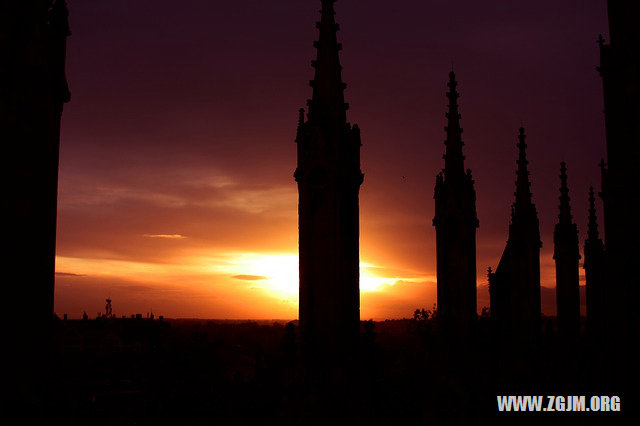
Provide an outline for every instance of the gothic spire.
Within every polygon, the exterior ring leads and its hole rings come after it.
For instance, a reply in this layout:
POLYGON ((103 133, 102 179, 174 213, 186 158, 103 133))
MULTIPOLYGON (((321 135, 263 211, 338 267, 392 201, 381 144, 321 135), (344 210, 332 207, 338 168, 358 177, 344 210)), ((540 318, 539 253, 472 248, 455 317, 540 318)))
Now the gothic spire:
POLYGON ((325 125, 346 125, 346 110, 348 106, 344 101, 344 90, 346 86, 341 79, 341 68, 339 57, 339 52, 342 47, 337 41, 337 33, 339 26, 335 21, 333 3, 337 0, 322 0, 321 20, 315 24, 319 31, 319 39, 313 43, 317 51, 317 59, 311 62, 315 70, 314 79, 310 81, 313 91, 312 99, 308 101, 309 109, 309 121, 314 122, 321 122, 325 125))
POLYGON ((463 145, 462 136, 463 129, 460 126, 460 120, 461 116, 458 110, 458 102, 459 94, 457 91, 457 82, 455 78, 455 74, 452 70, 449 75, 447 98, 449 99, 448 112, 445 114, 447 118, 447 125, 445 129, 447 136, 445 142, 446 148, 446 152, 444 156, 445 162, 445 177, 450 178, 453 176, 464 176, 464 158, 462 150, 463 145))
POLYGON ((561 178, 560 194, 559 201, 560 199, 559 214, 559 224, 570 224, 572 220, 570 205, 570 201, 569 192, 567 184, 566 163, 561 161, 560 166, 560 180, 561 178))
POLYGON ((530 189, 531 184, 529 180, 528 162, 526 158, 526 151, 527 145, 525 141, 525 131, 523 127, 520 127, 519 132, 519 141, 518 145, 519 155, 517 162, 518 167, 517 168, 516 191, 514 195, 516 196, 515 208, 526 206, 532 204, 532 195, 530 189))
POLYGON ((595 200, 593 187, 591 186, 589 189, 589 210, 588 233, 588 240, 592 240, 594 241, 599 239, 598 225, 597 220, 595 204, 595 200))

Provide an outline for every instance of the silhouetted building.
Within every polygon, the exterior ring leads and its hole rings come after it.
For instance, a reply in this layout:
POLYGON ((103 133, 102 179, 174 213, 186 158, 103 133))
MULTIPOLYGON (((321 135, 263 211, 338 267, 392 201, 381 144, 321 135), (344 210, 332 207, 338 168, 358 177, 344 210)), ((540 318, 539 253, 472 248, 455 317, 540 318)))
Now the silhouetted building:
POLYGON ((578 231, 577 226, 572 220, 569 192, 567 184, 566 163, 561 161, 560 172, 560 199, 558 222, 555 227, 554 234, 554 255, 556 275, 556 289, 557 319, 559 333, 565 336, 578 336, 580 329, 580 306, 579 283, 579 261, 581 257, 579 251, 578 231))
POLYGON ((491 315, 496 321, 503 334, 525 338, 536 336, 540 330, 541 308, 540 285, 540 254, 541 242, 536 208, 532 201, 529 177, 524 128, 520 128, 518 148, 519 152, 515 197, 515 202, 512 206, 509 236, 506 246, 495 272, 490 272, 489 276, 491 315))
POLYGON ((28 321, 22 325, 40 333, 44 321, 49 320, 53 315, 58 167, 60 123, 63 106, 70 98, 65 75, 66 37, 70 35, 65 0, 5 1, 0 8, 0 50, 3 54, 0 80, 0 136, 3 141, 2 169, 3 179, 2 209, 7 225, 3 233, 5 283, 11 283, 2 288, 10 303, 6 313, 9 317, 28 317, 28 321))
POLYGON ((313 89, 312 99, 308 101, 308 114, 305 122, 304 110, 300 110, 296 140, 297 146, 297 168, 294 174, 299 194, 299 268, 300 280, 299 315, 303 349, 305 353, 320 356, 324 350, 339 356, 358 340, 359 328, 359 189, 364 176, 360 169, 360 131, 357 125, 351 126, 346 119, 347 105, 343 94, 346 84, 342 82, 339 55, 341 48, 336 36, 339 26, 335 22, 333 0, 322 0, 321 21, 316 24, 319 30, 319 40, 313 43, 317 50, 317 59, 312 62, 316 74, 310 83, 313 89))
MULTIPOLYGON (((608 1, 610 43, 606 45, 600 36, 600 65, 598 69, 603 81, 604 107, 607 147, 607 167, 603 169, 602 197, 604 209, 604 240, 606 256, 606 274, 605 299, 607 304, 608 340, 607 346, 617 358, 629 353, 630 344, 637 342, 639 313, 637 306, 640 288, 640 277, 634 266, 640 257, 640 221, 638 215, 640 204, 640 175, 637 169, 637 164, 640 157, 640 85, 640 29, 640 8, 637 1, 629 0, 608 1)), ((622 359, 612 363, 618 365, 622 359)))
POLYGON ((445 167, 437 176, 434 194, 435 202, 435 216, 432 223, 436 230, 437 272, 437 307, 438 317, 446 327, 452 327, 454 333, 468 333, 477 314, 476 263, 476 230, 478 223, 475 204, 476 198, 474 183, 470 168, 465 173, 462 134, 463 130, 460 126, 460 115, 458 111, 458 99, 457 84, 453 70, 449 75, 447 96, 449 100, 445 141, 446 151, 444 155, 445 167))
POLYGON ((605 258, 604 245, 599 236, 593 187, 590 187, 589 194, 589 210, 588 235, 584 245, 584 263, 586 287, 586 303, 587 329, 590 334, 601 340, 604 329, 604 319, 606 305, 605 298, 605 258))

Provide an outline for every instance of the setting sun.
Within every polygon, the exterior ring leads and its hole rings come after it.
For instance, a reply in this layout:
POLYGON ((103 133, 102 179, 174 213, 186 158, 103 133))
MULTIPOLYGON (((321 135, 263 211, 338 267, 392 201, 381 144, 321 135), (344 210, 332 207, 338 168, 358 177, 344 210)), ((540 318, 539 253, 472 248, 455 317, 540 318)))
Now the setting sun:
POLYGON ((282 297, 297 301, 298 291, 298 256, 291 254, 268 254, 246 253, 222 255, 222 260, 211 266, 213 272, 226 274, 235 279, 250 281, 257 287, 282 297))
MULTIPOLYGON (((224 261, 211 265, 214 272, 227 274, 236 279, 256 282, 255 286, 283 297, 291 298, 297 300, 299 283, 298 274, 298 256, 294 254, 275 254, 242 253, 223 256, 224 261)), ((360 262, 360 291, 381 291, 386 286, 393 286, 398 281, 415 281, 415 278, 401 277, 383 277, 378 275, 373 271, 381 269, 379 266, 364 262, 360 262)))

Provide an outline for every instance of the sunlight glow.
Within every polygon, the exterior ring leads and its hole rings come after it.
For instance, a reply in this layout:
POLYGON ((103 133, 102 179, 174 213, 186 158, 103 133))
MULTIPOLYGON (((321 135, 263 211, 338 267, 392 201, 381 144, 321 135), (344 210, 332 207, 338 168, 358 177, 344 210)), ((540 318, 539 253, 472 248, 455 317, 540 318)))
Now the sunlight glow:
MULTIPOLYGON (((228 274, 239 279, 250 281, 257 287, 277 294, 281 297, 294 299, 298 297, 299 278, 298 273, 298 256, 294 254, 233 253, 227 255, 226 261, 211 266, 214 272, 228 274)), ((380 268, 370 263, 360 262, 360 291, 365 292, 382 291, 400 281, 416 281, 415 278, 397 277, 378 277, 373 270, 380 268)))
POLYGON ((247 253, 239 253, 229 255, 228 260, 221 264, 212 266, 214 270, 219 273, 229 274, 235 277, 259 277, 263 279, 250 280, 252 286, 266 290, 266 291, 275 293, 280 297, 297 300, 298 294, 298 256, 289 254, 269 254, 247 253))
MULTIPOLYGON (((258 304, 252 308, 252 315, 263 317, 277 317, 287 318, 293 316, 297 310, 299 285, 298 255, 290 252, 220 252, 202 249, 188 252, 160 263, 122 260, 101 257, 92 259, 65 257, 57 257, 57 270, 64 272, 58 278, 66 279, 68 285, 79 286, 98 281, 104 286, 107 293, 134 291, 144 287, 146 294, 161 298, 168 294, 183 294, 185 302, 193 305, 193 309, 210 316, 242 316, 247 304, 258 304), (215 310, 207 311, 207 305, 216 306, 215 310), (69 283, 69 276, 80 277, 69 283), (218 314, 219 309, 225 310, 226 314, 218 314)), ((382 296, 388 293, 401 294, 406 291, 408 283, 423 284, 430 277, 407 270, 392 269, 363 261, 360 265, 360 291, 367 303, 362 305, 363 313, 373 303, 371 297, 382 296)))

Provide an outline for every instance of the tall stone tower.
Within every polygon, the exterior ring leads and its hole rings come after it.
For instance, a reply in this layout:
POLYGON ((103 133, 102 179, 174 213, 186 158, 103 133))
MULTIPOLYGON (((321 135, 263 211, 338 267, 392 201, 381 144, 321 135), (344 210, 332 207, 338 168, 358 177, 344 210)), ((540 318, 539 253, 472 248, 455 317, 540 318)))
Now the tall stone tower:
POLYGON ((360 129, 346 121, 347 106, 343 94, 346 84, 342 82, 339 55, 341 48, 336 36, 339 27, 334 18, 334 0, 322 0, 321 19, 316 25, 319 30, 319 40, 313 43, 317 50, 317 59, 311 62, 316 74, 310 83, 313 90, 312 99, 308 101, 308 113, 305 121, 304 110, 300 110, 297 134, 297 167, 294 176, 298 185, 299 203, 299 272, 300 276, 299 317, 303 352, 317 356, 342 356, 349 353, 349 348, 358 340, 359 328, 359 191, 364 176, 360 169, 360 129))
POLYGON ((560 166, 560 199, 558 222, 555 227, 554 234, 554 255, 556 274, 556 296, 558 329, 561 334, 567 337, 579 335, 580 326, 579 266, 580 257, 577 225, 572 220, 569 192, 567 184, 566 163, 562 162, 560 166))
POLYGON ((515 201, 512 206, 508 240, 504 251, 495 272, 489 274, 491 315, 498 323, 503 334, 525 339, 538 335, 540 329, 541 311, 540 286, 540 254, 541 242, 536 208, 532 200, 529 177, 524 128, 520 127, 518 141, 519 156, 517 162, 515 201))
POLYGON ((435 216, 432 223, 436 230, 437 272, 437 302, 438 316, 447 327, 452 327, 454 333, 468 333, 477 314, 476 263, 476 229, 479 223, 477 218, 475 202, 476 198, 471 170, 465 172, 462 135, 463 130, 460 126, 460 115, 458 111, 458 99, 457 84, 453 70, 449 75, 448 107, 445 145, 447 150, 444 155, 445 167, 437 176, 434 195, 435 201, 435 216))
POLYGON ((635 0, 609 0, 608 7, 610 41, 608 45, 600 38, 600 63, 599 70, 603 83, 607 157, 607 167, 603 169, 603 183, 601 195, 604 208, 604 233, 607 269, 606 301, 611 341, 609 346, 619 353, 627 353, 628 343, 639 338, 639 311, 636 306, 640 292, 640 277, 633 266, 640 257, 640 223, 638 216, 640 205, 640 175, 637 171, 637 162, 640 157, 640 61, 640 7, 635 0))
POLYGON ((638 217, 640 209, 640 175, 637 170, 637 163, 640 156, 640 43, 640 6, 636 0, 608 0, 608 11, 610 40, 607 45, 600 36, 600 65, 598 69, 603 80, 604 109, 606 136, 607 167, 603 167, 602 197, 604 210, 604 235, 606 271, 606 285, 604 289, 605 311, 605 352, 609 370, 607 375, 613 384, 627 390, 637 397, 636 378, 640 376, 640 366, 636 361, 640 356, 640 310, 636 307, 640 296, 640 276, 634 267, 640 257, 640 221, 638 217))
POLYGON ((31 1, 5 2, 0 8, 0 49, 3 53, 3 62, 0 80, 0 137, 3 141, 2 172, 3 176, 2 211, 7 217, 2 239, 5 247, 3 289, 4 298, 10 301, 3 311, 7 316, 21 318, 11 323, 26 329, 18 332, 23 339, 27 335, 36 336, 43 332, 45 323, 52 318, 54 302, 57 197, 60 126, 63 107, 70 97, 65 74, 66 39, 70 35, 65 0, 35 0, 31 1))
POLYGON ((604 245, 599 236, 593 187, 590 187, 589 194, 589 206, 588 235, 584 245, 584 263, 586 287, 586 299, 587 331, 594 337, 599 340, 603 337, 604 328, 605 302, 605 258, 604 245))

